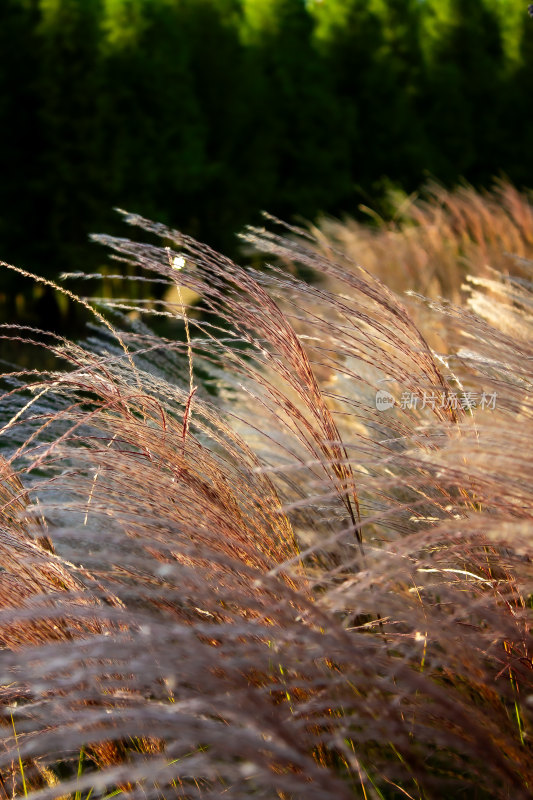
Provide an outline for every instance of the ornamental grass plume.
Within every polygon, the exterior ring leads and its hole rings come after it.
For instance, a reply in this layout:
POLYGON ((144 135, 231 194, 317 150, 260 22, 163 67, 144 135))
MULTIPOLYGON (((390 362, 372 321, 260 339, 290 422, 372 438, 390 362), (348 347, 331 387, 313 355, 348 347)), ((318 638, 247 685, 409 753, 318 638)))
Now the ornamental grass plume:
POLYGON ((419 195, 394 199, 392 220, 386 221, 367 209, 377 223, 372 227, 353 220, 338 221, 325 218, 315 231, 322 248, 337 247, 378 276, 392 289, 403 293, 407 288, 433 298, 443 296, 457 303, 462 302, 461 288, 467 275, 486 276, 491 267, 501 273, 520 274, 523 258, 525 277, 529 274, 527 260, 533 259, 533 210, 530 192, 521 192, 504 179, 496 182, 492 190, 481 193, 468 184, 451 191, 434 182, 429 183, 419 195))
POLYGON ((193 239, 132 214, 125 221, 161 238, 161 246, 102 236, 95 237, 147 277, 191 290, 201 297, 200 312, 180 303, 139 304, 135 319, 128 301, 101 300, 95 325, 84 343, 6 325, 3 335, 44 348, 57 362, 50 372, 6 372, 3 377, 2 415, 0 658, 0 791, 5 797, 58 798, 332 798, 528 798, 533 782, 531 743, 531 535, 533 468, 531 282, 498 273, 471 279, 465 304, 428 300, 431 326, 451 332, 446 354, 434 352, 403 300, 344 253, 303 231, 248 230, 247 243, 275 261, 260 270, 241 267, 193 239), (185 342, 153 333, 148 316, 188 317, 185 342), (319 279, 312 285, 294 277, 300 267, 311 268, 319 279), (380 390, 391 399, 385 408, 375 406, 380 390))

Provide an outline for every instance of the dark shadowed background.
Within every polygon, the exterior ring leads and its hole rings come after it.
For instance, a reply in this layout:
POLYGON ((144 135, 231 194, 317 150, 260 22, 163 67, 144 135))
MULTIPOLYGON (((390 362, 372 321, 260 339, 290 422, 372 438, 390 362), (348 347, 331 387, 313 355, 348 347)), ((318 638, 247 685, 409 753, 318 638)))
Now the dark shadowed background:
MULTIPOLYGON (((525 4, 514 0, 183 0, 2 0, 0 7, 0 258, 50 278, 66 271, 102 269, 106 254, 87 241, 89 232, 124 233, 114 207, 118 206, 171 224, 234 256, 238 245, 235 233, 266 209, 286 219, 315 219, 319 213, 356 215, 361 202, 386 215, 388 192, 417 190, 430 176, 451 187, 463 178, 478 186, 490 185, 493 176, 506 175, 520 187, 533 185, 533 109, 530 98, 533 69, 533 25, 525 4)), ((60 326, 70 312, 49 292, 3 269, 0 279, 1 317, 60 326)))

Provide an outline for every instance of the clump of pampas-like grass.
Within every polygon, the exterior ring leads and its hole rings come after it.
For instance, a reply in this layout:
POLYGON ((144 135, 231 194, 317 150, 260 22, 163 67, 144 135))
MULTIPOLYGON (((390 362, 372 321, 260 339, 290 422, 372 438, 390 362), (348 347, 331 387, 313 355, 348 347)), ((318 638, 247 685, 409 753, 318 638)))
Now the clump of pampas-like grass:
POLYGON ((519 273, 524 260, 527 274, 527 260, 533 258, 533 209, 530 192, 521 192, 506 180, 498 180, 490 191, 479 192, 467 184, 451 191, 434 182, 425 186, 422 192, 411 196, 394 198, 392 205, 392 219, 387 221, 371 213, 376 224, 372 227, 350 219, 341 222, 326 218, 316 232, 323 248, 335 243, 347 254, 385 281, 389 287, 404 293, 406 288, 434 297, 442 295, 457 302, 462 299, 461 290, 466 275, 486 276, 491 268, 503 273, 519 273))
POLYGON ((428 300, 433 328, 443 326, 451 335, 446 354, 435 353, 400 297, 338 249, 303 232, 248 230, 247 242, 276 262, 260 271, 245 269, 186 236, 131 214, 125 220, 162 239, 160 246, 101 236, 96 238, 151 279, 179 286, 179 302, 140 306, 141 317, 131 318, 129 302, 107 301, 108 321, 100 313, 85 343, 7 325, 2 335, 45 349, 58 360, 54 371, 9 372, 3 376, 0 559, 0 796, 40 798, 317 798, 530 798, 533 781, 531 742, 531 520, 533 512, 532 286, 524 279, 495 274, 473 280, 465 306, 428 300), (187 319, 185 341, 154 335, 145 320, 149 313, 187 319), (310 267, 321 280, 310 286, 275 264, 310 267), (201 315, 184 307, 185 288, 201 297, 201 315))

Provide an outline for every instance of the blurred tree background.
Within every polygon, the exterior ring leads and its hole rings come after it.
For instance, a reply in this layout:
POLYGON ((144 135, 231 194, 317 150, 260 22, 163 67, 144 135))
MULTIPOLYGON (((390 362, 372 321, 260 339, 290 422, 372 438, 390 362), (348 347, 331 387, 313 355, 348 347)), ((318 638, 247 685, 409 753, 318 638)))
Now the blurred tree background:
MULTIPOLYGON (((266 209, 284 218, 314 218, 320 213, 355 214, 360 201, 377 205, 386 188, 394 185, 409 193, 431 176, 450 186, 464 178, 481 187, 502 172, 520 186, 533 186, 531 79, 533 75, 533 27, 526 4, 512 0, 17 0, 2 0, 0 7, 0 258, 52 278, 62 271, 92 271, 106 258, 87 238, 91 231, 124 232, 112 207, 118 206, 172 224, 231 255, 237 250, 236 232, 266 209)), ((53 297, 4 269, 0 281, 1 314, 11 320, 46 316, 47 325, 59 318, 53 297)))

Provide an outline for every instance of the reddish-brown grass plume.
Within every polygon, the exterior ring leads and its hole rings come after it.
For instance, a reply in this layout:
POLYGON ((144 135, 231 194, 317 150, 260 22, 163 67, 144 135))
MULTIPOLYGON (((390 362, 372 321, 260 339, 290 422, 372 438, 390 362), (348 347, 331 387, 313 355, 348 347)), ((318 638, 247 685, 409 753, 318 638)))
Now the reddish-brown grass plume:
POLYGON ((140 305, 141 319, 114 316, 112 325, 97 324, 84 345, 15 328, 5 335, 41 343, 58 362, 52 373, 7 373, 3 379, 0 559, 1 796, 41 798, 317 798, 528 798, 532 792, 533 764, 530 747, 531 643, 530 631, 532 482, 533 476, 531 285, 521 276, 474 277, 464 305, 427 305, 432 327, 428 332, 397 295, 341 251, 300 231, 284 235, 250 229, 248 242, 275 262, 260 271, 242 268, 188 237, 133 215, 125 220, 161 237, 161 247, 98 236, 119 258, 201 296, 200 311, 170 304, 140 305), (186 342, 152 334, 144 318, 152 313, 188 319, 186 342), (446 354, 435 353, 427 341, 436 328, 447 331, 446 354), (294 278, 298 265, 313 269, 321 280, 311 285, 294 278), (375 405, 380 390, 396 401, 383 411, 375 405), (177 276, 167 246, 181 258, 177 276))

